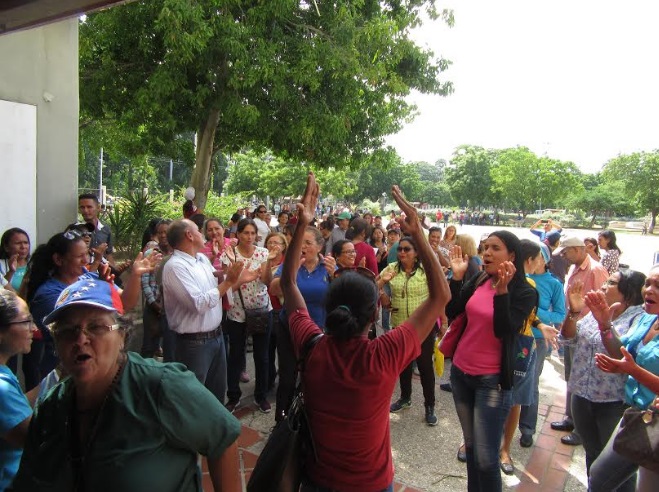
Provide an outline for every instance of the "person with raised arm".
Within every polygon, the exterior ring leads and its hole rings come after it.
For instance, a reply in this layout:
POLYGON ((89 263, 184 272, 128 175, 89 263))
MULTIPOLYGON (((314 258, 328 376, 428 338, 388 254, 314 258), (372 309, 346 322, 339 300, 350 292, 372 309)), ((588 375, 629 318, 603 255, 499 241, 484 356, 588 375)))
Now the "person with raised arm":
MULTIPOLYGON (((395 330, 373 340, 367 339, 367 334, 376 317, 379 291, 372 275, 365 269, 349 269, 340 271, 331 284, 325 302, 327 312, 325 334, 309 353, 303 375, 305 405, 315 446, 316 458, 310 457, 305 464, 305 479, 301 488, 303 492, 329 489, 350 492, 370 492, 393 491, 393 466, 390 441, 389 404, 399 373, 421 353, 421 341, 426 338, 439 318, 444 316, 444 308, 450 296, 448 286, 436 256, 425 239, 416 211, 403 197, 399 188, 394 186, 391 194, 406 216, 403 226, 407 234, 414 238, 419 245, 418 255, 427 274, 428 298, 395 330)), ((318 198, 319 188, 313 173, 309 173, 305 193, 298 207, 299 224, 284 261, 281 281, 294 349, 298 357, 306 341, 322 332, 309 316, 305 302, 297 286, 297 272, 302 251, 305 228, 312 219, 318 198)))

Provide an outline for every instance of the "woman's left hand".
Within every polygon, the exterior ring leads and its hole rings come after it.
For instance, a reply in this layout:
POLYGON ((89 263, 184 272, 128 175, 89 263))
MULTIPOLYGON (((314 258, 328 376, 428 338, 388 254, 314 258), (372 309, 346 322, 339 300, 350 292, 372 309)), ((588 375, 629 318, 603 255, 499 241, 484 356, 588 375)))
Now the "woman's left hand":
POLYGON ((333 276, 336 269, 336 262, 335 258, 329 255, 322 257, 324 262, 324 265, 328 273, 331 277, 333 276))
POLYGON ((503 294, 508 292, 508 286, 511 280, 513 279, 516 272, 516 269, 514 265, 511 261, 503 261, 499 266, 497 272, 497 278, 496 285, 495 289, 497 294, 503 294))
POLYGON ((634 369, 638 367, 632 355, 623 346, 619 349, 623 355, 623 359, 614 359, 607 355, 600 353, 595 353, 595 362, 599 369, 608 373, 618 373, 631 374, 634 369))
POLYGON ((162 254, 154 252, 144 259, 143 253, 140 252, 132 263, 132 274, 136 276, 140 276, 143 274, 150 273, 158 266, 162 259, 162 254))
POLYGON ((297 205, 298 215, 298 225, 306 226, 311 223, 315 216, 315 212, 318 201, 319 191, 319 186, 316 181, 314 173, 310 171, 307 177, 307 185, 305 189, 305 193, 301 200, 297 205))

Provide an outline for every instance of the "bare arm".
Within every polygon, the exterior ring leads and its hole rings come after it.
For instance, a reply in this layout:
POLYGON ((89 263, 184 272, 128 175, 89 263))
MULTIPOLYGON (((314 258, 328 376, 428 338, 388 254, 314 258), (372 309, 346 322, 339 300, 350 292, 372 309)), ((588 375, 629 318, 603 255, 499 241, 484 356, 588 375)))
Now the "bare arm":
POLYGON ((283 292, 285 308, 289 315, 299 309, 306 309, 306 304, 298 288, 296 279, 299 266, 299 259, 301 255, 303 239, 306 227, 310 224, 314 216, 319 194, 319 188, 314 175, 311 171, 308 175, 306 188, 301 202, 297 204, 298 214, 298 223, 290 245, 287 251, 280 280, 280 284, 283 292))
POLYGON ((242 485, 241 482, 239 457, 237 441, 226 449, 220 458, 215 459, 207 458, 207 462, 209 473, 213 486, 214 492, 231 492, 241 490, 242 485))
POLYGON ((408 321, 415 329, 420 339, 424 340, 428 335, 439 318, 445 318, 445 307, 451 297, 449 287, 437 257, 426 240, 425 235, 419 222, 416 209, 404 198, 399 187, 395 185, 392 189, 392 196, 406 216, 401 225, 405 233, 411 236, 419 247, 417 253, 425 271, 429 294, 427 299, 409 316, 408 321))
POLYGON ((591 291, 586 294, 585 299, 585 303, 597 321, 600 331, 602 341, 609 355, 615 358, 622 358, 622 353, 621 351, 622 343, 611 321, 613 316, 612 310, 609 306, 604 295, 601 291, 595 292, 591 291))
POLYGON ((608 356, 604 354, 596 354, 595 358, 598 368, 607 373, 621 373, 630 375, 639 383, 654 392, 659 394, 659 376, 654 374, 638 365, 631 354, 623 347, 620 348, 623 358, 617 359, 608 356))

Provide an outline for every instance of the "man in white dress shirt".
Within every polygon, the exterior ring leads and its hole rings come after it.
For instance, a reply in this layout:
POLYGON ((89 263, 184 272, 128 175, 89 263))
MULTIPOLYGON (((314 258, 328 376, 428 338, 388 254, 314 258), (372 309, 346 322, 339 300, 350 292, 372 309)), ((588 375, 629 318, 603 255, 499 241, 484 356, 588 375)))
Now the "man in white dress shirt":
POLYGON ((218 279, 215 275, 215 270, 206 256, 199 251, 204 247, 204 238, 192 221, 185 219, 172 222, 167 233, 168 242, 174 248, 174 252, 163 268, 163 302, 170 329, 177 334, 175 360, 186 365, 209 390, 223 403, 227 387, 226 370, 226 352, 221 326, 223 312, 221 299, 228 289, 235 287, 247 281, 248 271, 243 276, 243 263, 237 262, 231 265, 224 280, 218 285, 218 279))

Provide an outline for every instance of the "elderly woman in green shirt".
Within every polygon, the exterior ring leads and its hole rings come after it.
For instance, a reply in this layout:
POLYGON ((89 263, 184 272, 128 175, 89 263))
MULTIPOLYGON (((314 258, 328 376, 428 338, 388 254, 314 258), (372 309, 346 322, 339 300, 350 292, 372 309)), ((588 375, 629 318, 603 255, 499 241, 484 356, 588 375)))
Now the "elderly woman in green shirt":
MULTIPOLYGON (((396 327, 403 323, 428 297, 429 293, 426 280, 426 274, 418 258, 416 245, 412 237, 404 237, 399 242, 397 255, 398 261, 390 264, 383 270, 378 278, 378 285, 382 291, 381 300, 384 307, 390 307, 392 325, 396 327), (389 284, 391 294, 387 295, 382 289, 385 284, 389 284)), ((420 375, 424 398, 425 414, 425 422, 431 426, 437 425, 437 418, 435 414, 435 378, 432 360, 437 327, 435 327, 421 344, 421 354, 416 360, 420 375)), ((401 397, 390 406, 390 412, 398 412, 411 406, 413 364, 410 364, 399 376, 401 397)))

